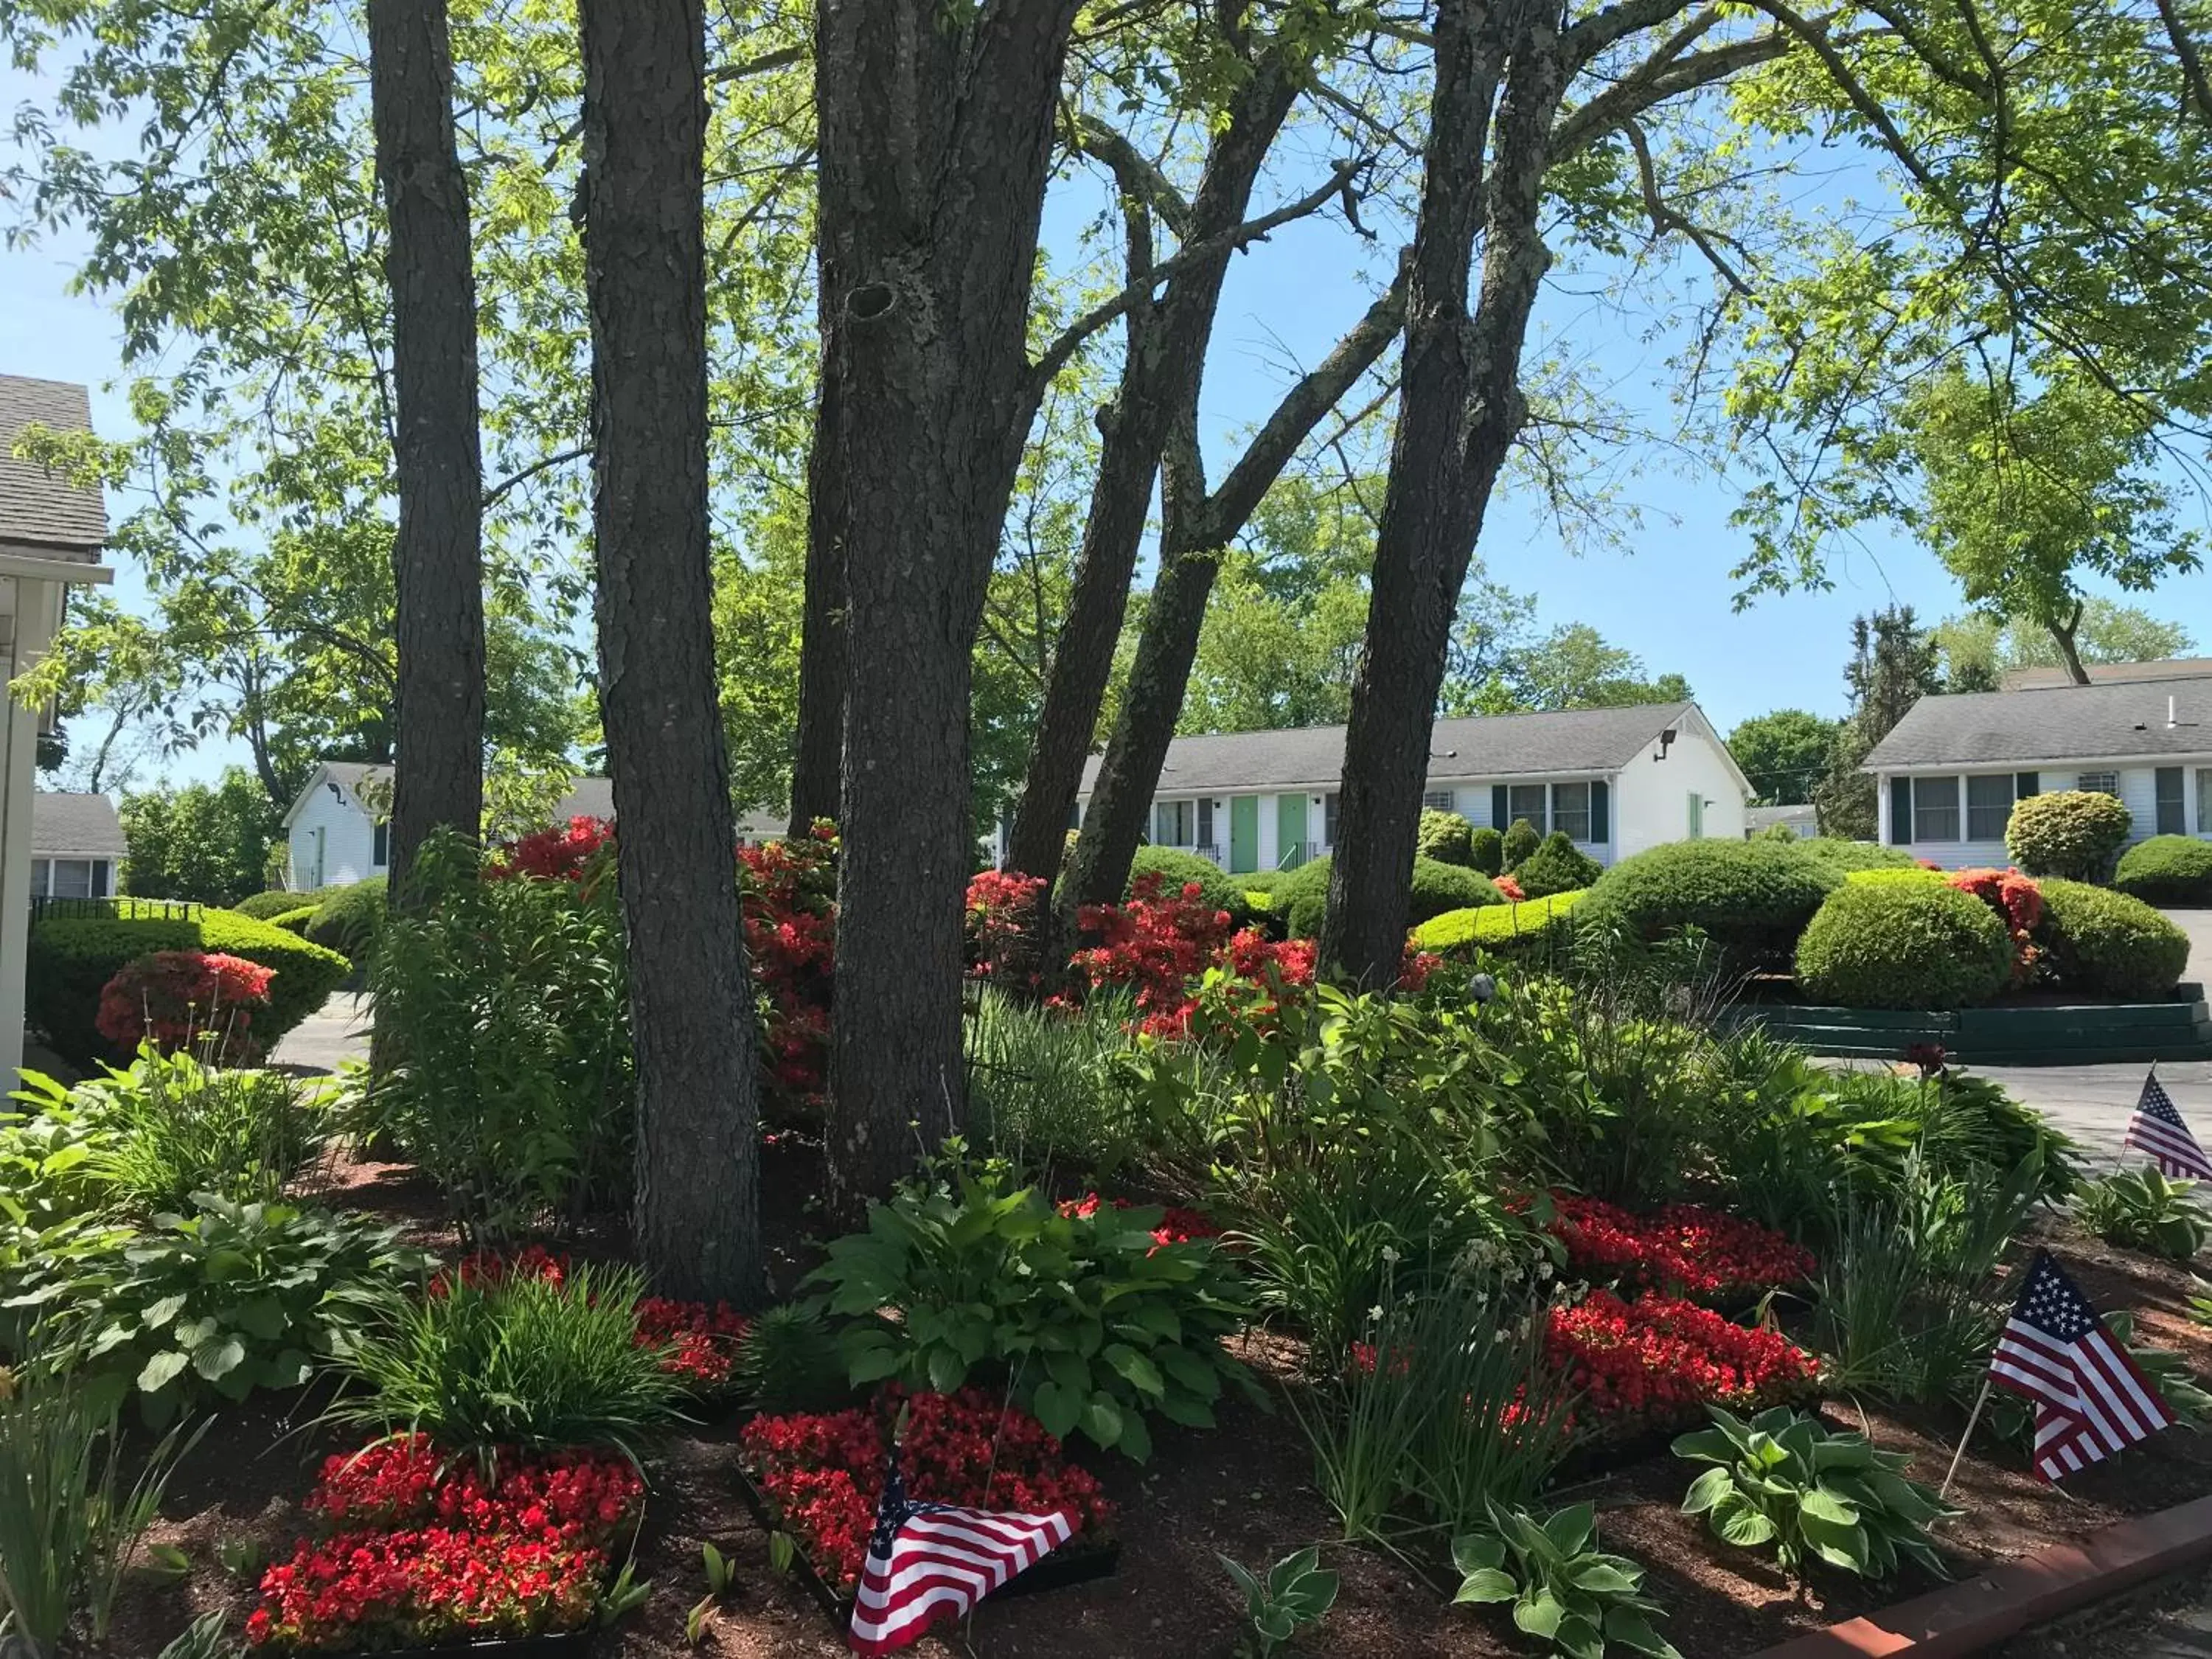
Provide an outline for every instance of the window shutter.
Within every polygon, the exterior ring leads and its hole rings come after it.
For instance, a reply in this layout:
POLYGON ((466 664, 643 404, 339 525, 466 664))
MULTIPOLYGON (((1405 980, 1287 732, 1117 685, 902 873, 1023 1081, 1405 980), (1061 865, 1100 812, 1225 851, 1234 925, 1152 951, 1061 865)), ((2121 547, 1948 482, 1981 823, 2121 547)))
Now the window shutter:
POLYGON ((1498 783, 1492 787, 1492 826, 1502 833, 1510 826, 1507 786, 1498 783))
POLYGON ((1609 807, 1609 783, 1599 779, 1590 783, 1589 810, 1590 820, 1589 840, 1592 844, 1607 844, 1610 841, 1609 807))
POLYGON ((2154 812, 2156 834, 2182 836, 2185 831, 2185 770, 2181 767, 2155 769, 2154 775, 2154 812))
POLYGON ((91 896, 100 899, 109 896, 109 879, 112 865, 105 860, 95 860, 92 862, 90 884, 91 896))
POLYGON ((2039 777, 2038 773, 2030 771, 2015 774, 2014 792, 2016 800, 2033 797, 2039 793, 2039 777))
POLYGON ((1911 815, 1912 811, 1911 782, 1909 777, 1900 776, 1893 778, 1890 784, 1891 812, 1890 841, 1893 845, 1910 845, 1912 839, 1911 815))

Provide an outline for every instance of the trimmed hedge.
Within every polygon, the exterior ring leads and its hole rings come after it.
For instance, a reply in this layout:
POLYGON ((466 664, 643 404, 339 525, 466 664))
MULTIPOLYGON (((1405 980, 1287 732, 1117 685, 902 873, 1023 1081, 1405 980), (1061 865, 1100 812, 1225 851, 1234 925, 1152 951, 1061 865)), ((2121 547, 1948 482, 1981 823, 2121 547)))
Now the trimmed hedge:
POLYGON ((1530 822, 1524 817, 1513 820, 1504 834, 1502 846, 1503 859, 1507 871, 1517 870, 1520 864, 1535 852, 1540 844, 1541 837, 1530 822))
POLYGON ((1474 867, 1471 844, 1474 826, 1462 814, 1425 807, 1420 815, 1417 836, 1417 855, 1465 867, 1474 867))
POLYGON ((2063 988, 2084 994, 2129 1000, 2154 1000, 2169 996, 2188 964, 2191 941, 2182 929, 2139 898, 2075 881, 2048 878, 2037 883, 2044 899, 2044 915, 2035 936, 2046 947, 2050 968, 2063 988))
POLYGON ((1811 837, 1796 841, 1796 848, 1841 873, 1893 868, 1918 868, 1917 860, 1911 854, 1901 848, 1838 837, 1811 837))
POLYGON ((2132 816, 2124 804, 2102 792, 2059 791, 2027 798, 2015 804, 2005 832, 2006 847, 2014 861, 2028 875, 2090 881, 2103 879, 2132 828, 2132 816))
POLYGON ((1798 941, 1795 960, 1800 989, 1810 1001, 1854 1008, 1951 1009, 1985 1003, 2006 986, 2011 976, 2014 954, 2007 930, 1987 904, 1929 872, 1902 872, 1851 880, 1824 902, 1798 941))
MULTIPOLYGON (((1487 879, 1475 871, 1418 856, 1414 860, 1407 922, 1411 928, 1449 910, 1502 904, 1505 901, 1487 879)), ((1298 866, 1278 893, 1277 908, 1285 913, 1288 938, 1318 939, 1325 915, 1331 860, 1324 856, 1298 866)))
POLYGON ((1413 931, 1419 949, 1442 953, 1477 950, 1497 954, 1539 953, 1549 946, 1565 944, 1571 933, 1571 912, 1584 896, 1582 890, 1570 890, 1517 904, 1511 902, 1449 911, 1428 920, 1413 931))
POLYGON ((346 958, 267 922, 224 909, 202 909, 188 920, 168 915, 58 915, 43 919, 29 931, 27 1016, 59 1054, 76 1063, 123 1058, 94 1026, 101 989, 126 963, 157 951, 196 950, 236 955, 274 969, 270 1010, 255 1017, 256 1035, 273 1042, 319 1008, 351 971, 346 958))
POLYGON ((303 933, 310 941, 343 954, 357 964, 366 960, 383 925, 387 906, 386 878, 380 876, 328 890, 317 903, 303 933))
POLYGON ((1537 899, 1567 891, 1586 890, 1601 878, 1604 867, 1595 859, 1580 850, 1564 831, 1553 831, 1534 853, 1516 867, 1512 875, 1529 900, 1537 899))
POLYGON ((1172 896, 1193 881, 1200 884, 1206 903, 1242 921, 1249 913, 1243 897, 1243 877, 1233 877, 1213 862, 1193 853, 1170 848, 1148 845, 1139 848, 1132 862, 1129 879, 1124 890, 1125 899, 1133 892, 1137 879, 1146 874, 1160 875, 1164 890, 1172 896))
POLYGON ((232 908, 235 912, 257 920, 272 921, 278 916, 303 907, 312 908, 325 893, 306 893, 279 890, 270 890, 248 896, 232 908))
POLYGON ((1494 826, 1485 825, 1474 830, 1470 838, 1470 865, 1479 872, 1492 878, 1503 872, 1504 866, 1504 835, 1494 826))
POLYGON ((1632 856, 1605 872, 1593 886, 1577 919, 1579 926, 1615 930, 1632 939, 1650 944, 1686 927, 1697 927, 1720 946, 1738 969, 1788 958, 1800 935, 1828 895, 1844 884, 1842 872, 1803 850, 1806 843, 1765 841, 1697 840, 1665 844, 1632 856))
POLYGON ((2150 903, 2185 906, 2212 906, 2212 843, 2190 836, 2167 835, 2154 836, 2127 849, 2119 860, 2113 884, 2119 891, 2150 903))

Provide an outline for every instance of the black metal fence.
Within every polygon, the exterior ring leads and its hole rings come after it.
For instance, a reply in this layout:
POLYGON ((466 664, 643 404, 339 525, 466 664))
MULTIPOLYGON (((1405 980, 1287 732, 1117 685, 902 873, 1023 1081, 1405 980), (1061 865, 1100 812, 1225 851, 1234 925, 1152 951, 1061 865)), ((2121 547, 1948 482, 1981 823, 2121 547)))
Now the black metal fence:
POLYGON ((123 896, 95 897, 32 896, 30 915, 33 924, 46 919, 100 919, 139 918, 189 921, 197 918, 204 907, 196 902, 123 896))

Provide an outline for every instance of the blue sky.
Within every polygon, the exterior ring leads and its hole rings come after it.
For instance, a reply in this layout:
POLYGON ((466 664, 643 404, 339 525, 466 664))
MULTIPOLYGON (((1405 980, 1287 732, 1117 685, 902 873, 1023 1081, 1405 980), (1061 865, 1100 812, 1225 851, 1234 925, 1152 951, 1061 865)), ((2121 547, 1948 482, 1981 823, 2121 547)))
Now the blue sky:
MULTIPOLYGON (((1727 522, 1736 497, 1731 479, 1686 474, 1653 447, 1621 457, 1644 468, 1621 485, 1620 501, 1642 514, 1624 550, 1602 546, 1578 556, 1569 552, 1536 501, 1508 493, 1493 504, 1480 552, 1493 576, 1539 596, 1540 625, 1582 622, 1642 657, 1650 671, 1684 672, 1705 710, 1723 732, 1745 717, 1785 705, 1842 713, 1841 666, 1851 617, 1895 600, 1909 603, 1931 621, 1960 609, 1955 585, 1928 551, 1879 527, 1831 552, 1832 591, 1764 599, 1745 613, 1734 611, 1729 570, 1745 552, 1745 537, 1727 522)), ((1349 261, 1340 225, 1293 224, 1238 259, 1227 289, 1208 368, 1204 415, 1215 440, 1257 419, 1273 406, 1291 367, 1315 363, 1365 307, 1369 293, 1349 261)), ((0 372, 91 383, 96 427, 109 438, 129 430, 128 410, 113 383, 120 373, 117 323, 100 301, 68 292, 76 250, 67 239, 26 250, 0 250, 0 372)), ((1621 403, 1656 416, 1663 412, 1667 343, 1646 340, 1638 322, 1561 291, 1539 313, 1621 403)), ((2171 582, 2148 601, 2156 613, 2181 621, 2212 647, 2212 574, 2171 582)), ((1048 245, 1068 246, 1097 206, 1079 188, 1056 195, 1045 226, 1048 245)), ((172 778, 202 777, 242 758, 240 744, 213 744, 167 763, 172 778)), ((0 67, 0 110, 45 92, 33 77, 0 67)), ((117 592, 127 601, 144 592, 136 572, 121 570, 117 592)))

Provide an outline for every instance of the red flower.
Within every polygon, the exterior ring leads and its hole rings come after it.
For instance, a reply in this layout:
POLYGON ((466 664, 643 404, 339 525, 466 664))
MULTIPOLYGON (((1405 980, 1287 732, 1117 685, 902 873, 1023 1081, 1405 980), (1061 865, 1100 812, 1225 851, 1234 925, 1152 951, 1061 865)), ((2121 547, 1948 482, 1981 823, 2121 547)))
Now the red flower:
POLYGON ((1573 1194, 1554 1193, 1551 1231, 1565 1243, 1570 1265, 1587 1276, 1613 1279, 1630 1288, 1656 1288, 1711 1297, 1790 1285, 1811 1277, 1817 1265, 1812 1255, 1786 1237, 1759 1225, 1695 1206, 1670 1204, 1653 1217, 1640 1218, 1604 1202, 1573 1194))
POLYGON ((147 1039, 165 1054, 197 1043, 212 1043, 216 1063, 236 1064, 258 1059, 264 1047, 251 1033, 254 1011, 269 1007, 274 969, 227 953, 179 950, 154 952, 126 963, 104 986, 95 1018, 96 1030, 123 1050, 134 1051, 147 1039))
POLYGON ((1805 1396, 1818 1380, 1818 1361, 1776 1332, 1740 1326, 1698 1304, 1646 1291, 1631 1304, 1601 1289, 1575 1307, 1552 1310, 1545 1345, 1547 1359, 1567 1387, 1583 1395, 1583 1411, 1615 1432, 1668 1428, 1700 1420, 1708 1404, 1747 1412, 1805 1396))
POLYGON ((1492 885, 1499 894, 1510 902, 1525 902, 1528 897, 1511 874, 1502 874, 1490 878, 1492 885))
MULTIPOLYGON (((1200 1212, 1182 1206, 1163 1206, 1161 1224, 1151 1231, 1158 1247, 1220 1237, 1221 1229, 1200 1212)), ((1065 1200, 1057 1206, 1060 1214, 1086 1219, 1096 1214, 1103 1200, 1095 1191, 1079 1199, 1065 1200)), ((1115 1198, 1110 1204, 1115 1210, 1127 1210, 1133 1206, 1127 1198, 1115 1198)))
POLYGON ((1978 868, 1949 872, 1946 877, 1947 884, 1978 897, 1992 908, 2005 924, 2014 946, 2013 983, 2017 986, 2029 980, 2043 952, 2030 937, 2043 916, 2043 896, 2035 883, 2015 869, 1978 868))
POLYGON ((612 842, 615 828, 611 821, 579 814, 565 825, 545 829, 515 839, 487 867, 486 874, 494 880, 521 877, 556 880, 579 881, 600 850, 612 842))

